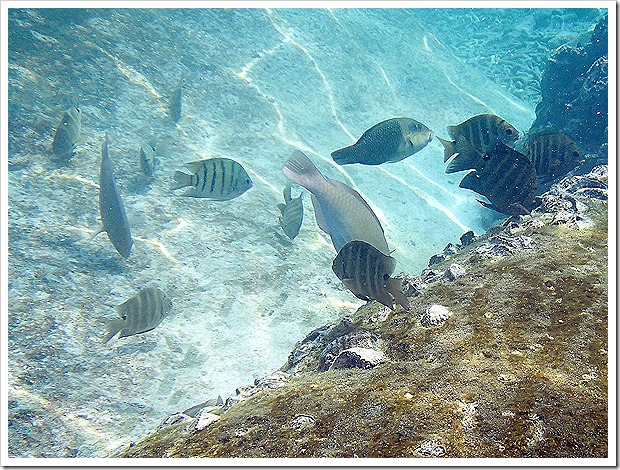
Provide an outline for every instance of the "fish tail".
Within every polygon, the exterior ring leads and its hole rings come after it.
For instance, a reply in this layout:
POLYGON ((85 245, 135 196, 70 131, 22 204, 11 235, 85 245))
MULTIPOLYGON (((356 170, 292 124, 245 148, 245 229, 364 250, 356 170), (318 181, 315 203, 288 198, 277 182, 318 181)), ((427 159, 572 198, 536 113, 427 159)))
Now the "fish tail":
POLYGON ((106 343, 114 336, 124 327, 125 323, 123 320, 119 319, 114 319, 116 320, 111 320, 107 325, 107 334, 103 341, 104 345, 106 343))
POLYGON ((456 151, 455 142, 440 138, 439 136, 436 136, 439 141, 441 142, 444 147, 444 162, 446 162, 456 151))
POLYGON ((405 295, 402 290, 402 282, 398 279, 393 278, 389 278, 386 286, 388 291, 394 298, 397 303, 407 310, 411 307, 405 295))
POLYGON ((298 150, 296 150, 287 161, 282 168, 284 174, 293 181, 311 191, 319 186, 324 177, 312 162, 305 154, 298 150))
POLYGON ((171 185, 171 189, 174 190, 189 186, 192 184, 192 175, 190 175, 181 171, 175 171, 174 176, 174 181, 171 185))
POLYGON ((356 157, 356 150, 353 145, 345 148, 339 149, 334 151, 330 154, 332 158, 337 164, 342 165, 355 163, 357 162, 356 157))

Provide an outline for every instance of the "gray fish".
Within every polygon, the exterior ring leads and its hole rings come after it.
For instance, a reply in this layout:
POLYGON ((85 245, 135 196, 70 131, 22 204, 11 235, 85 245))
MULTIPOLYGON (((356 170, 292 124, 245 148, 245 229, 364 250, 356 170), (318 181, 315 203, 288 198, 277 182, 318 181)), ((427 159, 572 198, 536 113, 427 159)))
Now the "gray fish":
POLYGON ((529 214, 532 209, 537 187, 536 174, 534 166, 526 156, 515 150, 500 143, 488 154, 488 162, 482 170, 476 170, 469 173, 465 176, 459 185, 461 188, 470 189, 484 196, 489 200, 491 204, 478 200, 484 206, 499 212, 510 215, 522 215, 529 214))
POLYGON ((218 395, 217 399, 210 399, 204 402, 187 409, 187 410, 183 411, 183 414, 193 417, 197 417, 200 411, 206 407, 215 408, 224 406, 224 402, 221 396, 218 395))
POLYGON ((280 225, 287 236, 292 240, 298 235, 303 219, 303 211, 302 194, 298 197, 294 199, 291 198, 291 189, 290 180, 289 179, 283 192, 285 204, 279 203, 278 207, 281 213, 281 217, 279 217, 280 225))
POLYGON ((402 290, 402 282, 389 276, 394 272, 396 261, 393 257, 384 254, 366 242, 356 240, 349 242, 341 248, 332 265, 332 270, 336 275, 355 296, 363 300, 376 300, 393 310, 393 302, 395 301, 405 309, 409 309, 409 303, 402 290))
POLYGON ((120 331, 119 339, 125 337, 149 331, 158 326, 172 308, 172 302, 163 291, 156 287, 147 287, 117 306, 116 310, 120 318, 110 321, 107 326, 107 334, 104 340, 105 344, 120 331))
POLYGON ((253 182, 242 165, 232 159, 224 158, 212 158, 184 164, 192 174, 188 174, 181 171, 176 171, 171 189, 175 190, 180 188, 189 187, 182 195, 191 197, 208 198, 216 200, 229 200, 238 197, 253 186, 253 182))
POLYGON ((410 156, 424 148, 433 138, 434 133, 423 124, 411 118, 402 117, 388 119, 377 124, 366 130, 355 144, 335 151, 331 153, 333 160, 340 165, 359 163, 369 165, 377 165, 387 162, 398 162, 410 156))
POLYGON ((72 107, 65 112, 62 119, 55 132, 52 144, 52 148, 56 156, 59 157, 70 158, 73 154, 73 152, 81 131, 81 111, 76 107, 72 107))
POLYGON ((117 190, 115 182, 113 164, 108 153, 108 136, 106 132, 105 141, 102 148, 102 156, 100 172, 100 180, 99 203, 100 214, 103 226, 93 235, 92 239, 98 234, 105 231, 115 248, 124 258, 128 258, 133 242, 127 217, 122 200, 117 190))
POLYGON ((389 250, 381 224, 371 208, 358 192, 341 182, 324 177, 306 155, 296 150, 282 168, 285 176, 309 190, 312 194, 311 198, 317 223, 322 230, 330 235, 334 248, 338 251, 347 243, 353 240, 360 240, 368 243, 384 254, 389 254, 389 250))
POLYGON ((160 161, 156 156, 157 148, 157 144, 154 138, 145 141, 141 146, 140 151, 140 162, 141 168, 144 174, 148 176, 154 176, 155 168, 159 165, 160 161))
POLYGON ((536 170, 537 176, 541 182, 549 182, 567 174, 579 165, 585 161, 581 156, 574 142, 564 133, 547 130, 533 134, 529 136, 525 145, 524 153, 534 165, 536 170))
POLYGON ((182 112, 182 87, 185 80, 181 80, 178 86, 172 91, 168 105, 168 112, 171 119, 175 124, 180 120, 182 112))
POLYGON ((511 147, 520 136, 518 130, 504 119, 494 114, 481 114, 472 117, 455 126, 448 126, 447 130, 450 136, 455 141, 449 141, 438 137, 444 148, 444 162, 457 153, 446 169, 446 173, 451 173, 468 169, 482 169, 485 163, 484 157, 490 153, 498 142, 511 147))

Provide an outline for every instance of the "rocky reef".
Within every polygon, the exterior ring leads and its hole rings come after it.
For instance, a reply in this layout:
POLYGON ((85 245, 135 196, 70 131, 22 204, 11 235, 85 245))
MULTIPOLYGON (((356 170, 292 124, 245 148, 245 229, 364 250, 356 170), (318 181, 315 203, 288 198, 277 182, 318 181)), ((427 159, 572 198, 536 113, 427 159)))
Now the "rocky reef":
POLYGON ((194 417, 180 413, 167 417, 159 428, 145 438, 116 452, 115 457, 607 457, 608 448, 608 391, 607 167, 602 165, 586 175, 564 178, 539 198, 539 205, 530 215, 510 217, 482 236, 463 235, 459 244, 448 246, 432 265, 417 276, 400 275, 412 307, 391 311, 375 301, 336 323, 317 328, 299 342, 280 371, 237 390, 237 396, 204 408, 194 417))

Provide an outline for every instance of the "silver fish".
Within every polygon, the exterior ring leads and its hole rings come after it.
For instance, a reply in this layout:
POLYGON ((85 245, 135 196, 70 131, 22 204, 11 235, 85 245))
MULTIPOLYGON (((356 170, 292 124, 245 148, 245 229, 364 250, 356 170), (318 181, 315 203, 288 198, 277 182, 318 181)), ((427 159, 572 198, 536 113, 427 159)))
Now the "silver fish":
POLYGON ((242 165, 232 159, 224 158, 213 158, 184 164, 192 174, 176 171, 171 189, 175 190, 180 188, 189 187, 182 195, 187 196, 220 200, 229 200, 238 197, 253 186, 253 182, 242 165))
POLYGON ((434 133, 423 124, 411 118, 402 117, 388 119, 377 124, 365 131, 355 144, 335 151, 331 153, 333 160, 340 165, 359 163, 369 165, 377 165, 387 162, 397 162, 416 153, 425 147, 433 139, 434 133))
POLYGON ((224 406, 224 402, 221 396, 222 395, 218 395, 217 399, 210 399, 204 402, 197 405, 191 407, 182 412, 184 414, 193 417, 197 417, 201 410, 207 407, 213 409, 224 406))
POLYGON ((317 223, 322 230, 330 235, 334 248, 338 251, 347 243, 353 240, 365 241, 385 254, 389 254, 389 250, 381 224, 371 208, 358 192, 341 182, 324 177, 308 157, 297 149, 283 166, 285 176, 309 190, 312 194, 311 198, 317 223))
POLYGON ((180 120, 182 112, 182 87, 184 83, 182 79, 178 86, 172 91, 168 105, 168 112, 171 119, 175 124, 180 120))
POLYGON ((155 139, 149 139, 142 144, 140 150, 140 162, 141 168, 144 174, 148 176, 153 176, 156 168, 160 162, 156 155, 157 151, 157 144, 155 139))
POLYGON ((116 310, 120 318, 110 321, 107 326, 107 334, 104 340, 105 344, 120 331, 119 339, 125 337, 149 331, 158 326, 172 308, 172 302, 163 291, 156 287, 149 287, 142 290, 116 307, 116 310))
POLYGON ((303 211, 302 194, 298 197, 294 199, 291 198, 291 189, 290 180, 288 180, 285 189, 283 190, 284 204, 280 203, 278 207, 281 213, 281 217, 279 219, 280 225, 285 233, 292 241, 298 234, 303 221, 303 211))
POLYGON ((55 132, 52 144, 52 148, 56 156, 59 157, 70 158, 73 154, 73 152, 81 131, 81 111, 76 107, 72 107, 65 112, 62 119, 55 132))
POLYGON ((409 309, 409 303, 402 290, 402 282, 389 276, 394 272, 396 261, 393 257, 386 255, 367 243, 355 240, 348 243, 342 247, 332 264, 332 270, 336 275, 355 296, 363 300, 377 300, 384 305, 392 309, 394 300, 405 309, 409 309))
POLYGON ((100 180, 99 203, 100 214, 103 226, 93 235, 92 239, 98 234, 105 231, 115 248, 124 259, 128 257, 133 244, 129 224, 122 200, 117 190, 115 182, 113 164, 108 153, 108 136, 106 132, 105 142, 102 147, 102 156, 100 172, 100 180))

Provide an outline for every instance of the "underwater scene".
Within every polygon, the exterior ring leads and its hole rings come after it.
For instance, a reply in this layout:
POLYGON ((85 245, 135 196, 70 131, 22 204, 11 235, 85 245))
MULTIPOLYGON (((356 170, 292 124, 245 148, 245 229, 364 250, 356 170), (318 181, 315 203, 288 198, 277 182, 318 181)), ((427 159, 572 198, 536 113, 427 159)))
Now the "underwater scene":
POLYGON ((8 19, 8 171, 8 390, 8 457, 608 457, 607 354, 608 8, 258 8, 176 8, 27 8, 24 1, 5 9, 8 19))

